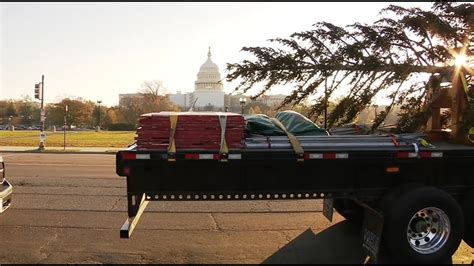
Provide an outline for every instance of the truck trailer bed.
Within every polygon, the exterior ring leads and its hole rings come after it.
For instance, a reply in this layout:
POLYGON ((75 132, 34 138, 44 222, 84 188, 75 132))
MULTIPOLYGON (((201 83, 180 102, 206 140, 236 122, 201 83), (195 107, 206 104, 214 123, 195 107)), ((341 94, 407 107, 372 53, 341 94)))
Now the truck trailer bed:
POLYGON ((180 151, 176 153, 176 161, 168 162, 166 152, 139 151, 133 146, 126 150, 117 153, 117 175, 127 176, 128 193, 135 194, 145 193, 148 200, 197 200, 256 199, 269 198, 274 199, 335 197, 351 195, 366 198, 377 198, 387 189, 401 183, 414 182, 441 187, 455 194, 464 192, 466 186, 474 186, 474 179, 465 174, 473 171, 474 147, 462 145, 439 143, 433 147, 419 147, 417 151, 412 147, 396 147, 381 149, 338 148, 306 150, 303 161, 298 161, 298 157, 290 150, 280 150, 256 149, 229 153, 227 161, 221 162, 219 152, 180 151))

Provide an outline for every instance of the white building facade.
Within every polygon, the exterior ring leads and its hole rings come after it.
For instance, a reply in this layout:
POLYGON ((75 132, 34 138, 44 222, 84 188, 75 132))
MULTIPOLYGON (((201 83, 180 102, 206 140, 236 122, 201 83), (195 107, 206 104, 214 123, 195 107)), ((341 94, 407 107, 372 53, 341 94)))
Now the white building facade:
POLYGON ((222 111, 224 111, 224 94, 223 85, 221 79, 221 75, 219 71, 219 67, 211 60, 211 55, 210 46, 207 56, 207 60, 201 66, 197 75, 194 88, 194 92, 183 94, 179 92, 175 94, 169 94, 169 99, 183 109, 188 109, 194 104, 193 110, 222 111))
MULTIPOLYGON (((212 61, 210 47, 209 48, 206 61, 201 66, 197 74, 197 78, 194 85, 194 91, 189 93, 182 93, 179 91, 174 94, 168 94, 171 101, 180 107, 182 111, 187 111, 192 106, 194 111, 225 111, 226 109, 230 111, 237 112, 241 110, 241 106, 239 99, 243 97, 247 99, 247 103, 251 102, 249 96, 241 95, 225 95, 219 67, 212 61)), ((286 95, 279 94, 277 95, 263 95, 256 100, 271 107, 275 107, 283 101, 286 95)))

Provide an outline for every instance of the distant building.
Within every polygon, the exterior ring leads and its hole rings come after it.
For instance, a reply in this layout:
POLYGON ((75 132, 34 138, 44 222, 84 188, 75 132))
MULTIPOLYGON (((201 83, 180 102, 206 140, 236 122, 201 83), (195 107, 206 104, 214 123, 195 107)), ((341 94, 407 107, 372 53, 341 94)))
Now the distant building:
POLYGON ((192 97, 192 93, 181 93, 181 91, 179 91, 175 94, 170 94, 168 95, 170 100, 171 101, 180 107, 181 107, 182 110, 185 111, 184 109, 189 106, 190 106, 190 101, 192 97))
POLYGON ((249 96, 241 94, 233 95, 227 95, 226 93, 225 98, 225 106, 228 107, 229 111, 232 112, 241 112, 241 106, 240 101, 241 97, 246 99, 246 104, 253 102, 256 102, 264 104, 272 108, 279 106, 283 101, 285 99, 286 95, 281 94, 275 95, 263 95, 258 98, 255 100, 251 100, 249 96))
POLYGON ((258 98, 257 101, 262 103, 270 107, 275 107, 280 105, 284 100, 287 96, 288 95, 279 94, 275 95, 263 95, 258 98))
MULTIPOLYGON (((177 105, 181 110, 186 111, 192 106, 194 111, 218 111, 241 112, 240 98, 246 98, 246 104, 252 102, 250 97, 242 94, 232 95, 224 93, 224 89, 219 68, 211 59, 212 54, 209 47, 206 61, 201 65, 197 74, 197 78, 194 84, 194 92, 182 93, 180 90, 173 94, 167 94, 171 102, 177 105)), ((279 94, 277 95, 264 95, 255 100, 270 107, 276 107, 285 99, 286 95, 279 94)), ((119 104, 123 105, 124 99, 132 97, 142 97, 140 93, 128 93, 126 94, 119 94, 119 104)))
POLYGON ((126 93, 124 94, 119 94, 119 105, 123 105, 125 103, 126 99, 135 98, 139 98, 143 97, 142 94, 138 93, 126 93))

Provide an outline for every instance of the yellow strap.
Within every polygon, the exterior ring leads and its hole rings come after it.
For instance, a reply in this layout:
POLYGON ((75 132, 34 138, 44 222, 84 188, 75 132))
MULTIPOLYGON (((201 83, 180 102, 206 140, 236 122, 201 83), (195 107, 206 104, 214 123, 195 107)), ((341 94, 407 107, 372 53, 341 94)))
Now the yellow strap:
POLYGON ((175 159, 176 149, 174 136, 175 136, 176 129, 178 117, 178 115, 170 115, 170 138, 168 150, 168 161, 175 161, 175 159))
POLYGON ((219 121, 221 128, 221 142, 220 149, 219 153, 224 157, 220 160, 223 161, 227 161, 228 149, 226 142, 225 136, 226 130, 227 120, 227 116, 223 115, 220 115, 219 117, 219 121))
POLYGON ((284 125, 278 120, 279 119, 274 118, 269 119, 277 126, 286 133, 288 137, 293 149, 297 155, 298 156, 297 160, 300 161, 304 161, 304 151, 299 141, 292 133, 288 132, 284 125))
POLYGON ((420 144, 424 147, 428 147, 429 145, 429 143, 424 139, 420 139, 420 144))
POLYGON ((469 131, 468 138, 471 143, 474 143, 474 127, 471 127, 469 131))

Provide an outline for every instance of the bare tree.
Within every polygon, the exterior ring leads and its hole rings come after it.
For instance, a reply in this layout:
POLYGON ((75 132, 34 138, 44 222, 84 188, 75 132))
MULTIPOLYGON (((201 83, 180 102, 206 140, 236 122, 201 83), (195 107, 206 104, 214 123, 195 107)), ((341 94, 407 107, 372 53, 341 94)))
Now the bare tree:
POLYGON ((161 96, 165 95, 167 90, 164 85, 162 81, 158 80, 153 80, 149 81, 144 81, 141 86, 141 89, 138 91, 153 102, 157 100, 161 96))

